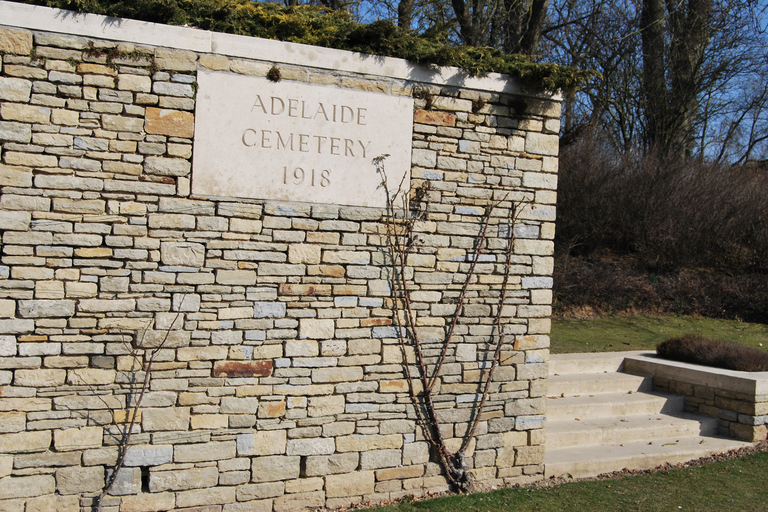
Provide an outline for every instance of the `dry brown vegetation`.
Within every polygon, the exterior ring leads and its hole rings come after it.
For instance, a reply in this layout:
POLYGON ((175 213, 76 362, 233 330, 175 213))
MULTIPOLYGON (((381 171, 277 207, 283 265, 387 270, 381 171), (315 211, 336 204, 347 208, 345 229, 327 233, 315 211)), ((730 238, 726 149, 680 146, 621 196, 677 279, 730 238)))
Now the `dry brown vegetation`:
POLYGON ((703 365, 732 370, 753 372, 758 371, 768 371, 768 354, 759 350, 734 343, 713 340, 694 334, 688 334, 681 337, 669 338, 658 344, 656 349, 659 356, 666 359, 703 365))
POLYGON ((629 311, 697 315, 768 323, 768 169, 757 165, 724 167, 697 160, 666 164, 652 155, 636 159, 620 158, 596 137, 586 137, 563 149, 558 194, 557 248, 555 276, 556 309, 560 314, 567 310, 590 308, 602 313, 629 311))

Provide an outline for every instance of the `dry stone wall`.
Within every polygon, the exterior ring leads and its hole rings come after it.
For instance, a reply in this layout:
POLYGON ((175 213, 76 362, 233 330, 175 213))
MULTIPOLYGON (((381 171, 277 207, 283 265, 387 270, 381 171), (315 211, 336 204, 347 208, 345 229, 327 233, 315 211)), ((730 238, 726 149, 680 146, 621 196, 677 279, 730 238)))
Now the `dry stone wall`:
MULTIPOLYGON (((494 203, 485 250, 478 260, 438 385, 436 407, 448 446, 456 450, 468 427, 488 370, 506 251, 515 233, 507 298, 502 315, 506 337, 494 383, 466 461, 475 479, 485 485, 506 485, 542 478, 559 117, 560 104, 550 97, 521 94, 504 78, 466 79, 464 88, 413 78, 430 75, 417 67, 410 77, 350 71, 308 60, 304 65, 257 51, 264 42, 232 36, 240 55, 154 45, 144 42, 172 28, 147 25, 137 33, 93 16, 101 37, 76 35, 90 26, 56 11, 0 2, 0 53, 0 229, 3 233, 0 277, 0 511, 88 510, 108 479, 118 457, 121 430, 128 427, 145 372, 131 354, 131 347, 157 351, 125 461, 103 509, 113 511, 287 511, 310 507, 339 507, 446 490, 448 485, 415 417, 393 315, 383 209, 249 199, 194 197, 191 192, 197 74, 201 69, 263 77, 277 65, 284 83, 301 82, 414 98, 411 182, 423 214, 413 228, 419 242, 406 267, 418 327, 432 358, 449 324, 477 242, 485 208, 494 203)), ((300 45, 288 45, 289 53, 302 53, 300 45)), ((355 63, 356 55, 334 52, 355 63)))

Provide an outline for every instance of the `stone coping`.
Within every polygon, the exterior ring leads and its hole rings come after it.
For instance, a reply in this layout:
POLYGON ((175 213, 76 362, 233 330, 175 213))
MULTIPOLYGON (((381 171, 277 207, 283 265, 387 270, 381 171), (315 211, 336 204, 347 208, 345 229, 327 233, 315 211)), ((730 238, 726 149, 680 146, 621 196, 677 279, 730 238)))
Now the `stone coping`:
MULTIPOLYGON (((508 76, 492 72, 484 77, 473 77, 457 67, 428 67, 414 64, 403 59, 368 55, 354 52, 238 35, 212 32, 193 28, 175 26, 90 14, 77 13, 70 11, 0 0, 0 25, 110 40, 253 59, 269 61, 324 69, 379 76, 427 84, 454 86, 490 92, 518 94, 522 92, 518 83, 508 76)), ((544 95, 533 95, 557 101, 563 99, 559 93, 554 96, 544 95)))
POLYGON ((646 352, 633 355, 629 355, 625 359, 624 368, 626 372, 641 375, 663 378, 738 393, 749 394, 755 396, 768 395, 768 372, 747 372, 722 369, 668 360, 660 358, 653 352, 646 352))

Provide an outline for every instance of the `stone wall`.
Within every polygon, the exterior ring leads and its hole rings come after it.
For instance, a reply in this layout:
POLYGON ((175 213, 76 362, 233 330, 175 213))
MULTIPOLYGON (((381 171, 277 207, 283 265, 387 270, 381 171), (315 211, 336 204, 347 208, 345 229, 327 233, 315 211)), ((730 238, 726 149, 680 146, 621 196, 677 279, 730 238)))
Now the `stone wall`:
POLYGON ((118 456, 119 427, 125 428, 145 374, 130 353, 132 348, 158 348, 125 463, 104 511, 285 511, 308 507, 339 507, 446 490, 449 486, 416 421, 393 317, 382 208, 191 196, 196 75, 200 69, 260 76, 279 65, 282 79, 414 97, 411 188, 424 190, 424 217, 413 225, 419 244, 407 267, 418 327, 426 340, 441 340, 454 310, 487 205, 496 204, 488 231, 487 249, 478 262, 438 386, 441 433, 454 450, 467 430, 489 362, 507 247, 516 233, 502 328, 507 335, 495 381, 466 462, 474 475, 484 485, 506 485, 542 478, 559 117, 557 98, 521 94, 505 77, 469 78, 452 69, 429 71, 395 59, 370 60, 353 54, 179 28, 67 14, 39 7, 0 2, 0 192, 2 243, 0 287, 0 510, 86 510, 103 487, 118 456), (512 229, 512 207, 525 201, 512 229))
POLYGON ((635 356, 625 359, 625 369, 632 374, 653 376, 653 390, 685 396, 685 411, 719 418, 719 434, 750 442, 764 441, 768 432, 768 372, 744 372, 714 368, 656 358, 635 356))

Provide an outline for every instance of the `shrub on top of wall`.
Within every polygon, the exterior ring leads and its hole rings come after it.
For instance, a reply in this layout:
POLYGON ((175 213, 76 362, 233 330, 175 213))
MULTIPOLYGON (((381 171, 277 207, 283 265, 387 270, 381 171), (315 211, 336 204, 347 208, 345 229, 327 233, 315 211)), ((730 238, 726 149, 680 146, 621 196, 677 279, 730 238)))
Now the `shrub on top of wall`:
POLYGON ((524 56, 506 55, 494 48, 459 47, 448 44, 439 36, 423 34, 419 35, 400 29, 387 19, 367 24, 357 23, 347 11, 334 11, 324 7, 307 5, 288 7, 273 3, 262 3, 249 0, 14 0, 19 2, 97 14, 175 25, 187 25, 211 31, 237 34, 353 51, 369 54, 401 58, 426 65, 455 66, 464 69, 471 75, 482 75, 492 72, 502 73, 517 79, 523 85, 535 89, 573 91, 593 76, 593 72, 574 69, 554 64, 535 62, 524 56))
POLYGON ((703 365, 732 370, 753 372, 758 371, 768 371, 768 354, 759 350, 734 343, 713 340, 694 334, 688 334, 682 337, 669 338, 657 345, 656 349, 659 356, 666 359, 703 365))

